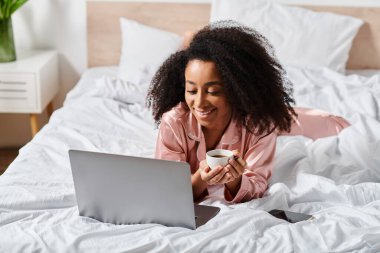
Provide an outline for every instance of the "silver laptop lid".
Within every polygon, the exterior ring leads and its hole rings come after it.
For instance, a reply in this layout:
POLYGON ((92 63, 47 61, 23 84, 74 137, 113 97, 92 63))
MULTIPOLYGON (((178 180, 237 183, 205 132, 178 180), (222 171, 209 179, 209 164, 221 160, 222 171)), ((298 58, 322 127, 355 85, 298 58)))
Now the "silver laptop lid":
POLYGON ((80 215, 94 218, 100 221, 117 224, 157 223, 169 226, 178 226, 195 229, 194 211, 190 169, 187 163, 129 156, 74 150, 70 150, 69 154, 79 212, 80 215))

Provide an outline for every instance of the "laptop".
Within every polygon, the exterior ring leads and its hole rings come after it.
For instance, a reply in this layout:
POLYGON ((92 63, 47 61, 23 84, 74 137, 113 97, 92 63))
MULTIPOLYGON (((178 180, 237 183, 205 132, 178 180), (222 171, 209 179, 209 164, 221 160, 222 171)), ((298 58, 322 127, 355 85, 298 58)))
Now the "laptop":
POLYGON ((193 205, 193 199, 190 168, 189 163, 155 159, 111 154, 76 150, 69 150, 69 154, 77 202, 79 211, 79 215, 89 217, 103 222, 117 224, 136 224, 157 223, 170 226, 194 229, 204 224, 218 213, 220 208, 211 206, 193 205))

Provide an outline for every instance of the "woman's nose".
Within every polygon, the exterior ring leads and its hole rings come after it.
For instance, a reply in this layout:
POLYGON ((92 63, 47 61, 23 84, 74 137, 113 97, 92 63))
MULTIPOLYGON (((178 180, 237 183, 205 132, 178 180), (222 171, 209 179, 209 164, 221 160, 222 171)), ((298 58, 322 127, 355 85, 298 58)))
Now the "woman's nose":
POLYGON ((201 107, 205 102, 205 98, 204 94, 201 93, 203 92, 198 92, 195 98, 195 103, 196 107, 201 107))

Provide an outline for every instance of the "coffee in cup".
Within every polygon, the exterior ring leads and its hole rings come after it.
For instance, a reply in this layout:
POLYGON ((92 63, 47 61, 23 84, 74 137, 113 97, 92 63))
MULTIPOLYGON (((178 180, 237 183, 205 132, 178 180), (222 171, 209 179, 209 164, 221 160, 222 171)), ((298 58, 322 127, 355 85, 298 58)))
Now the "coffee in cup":
POLYGON ((234 156, 232 151, 223 149, 214 149, 216 150, 211 150, 206 153, 206 159, 208 166, 212 169, 213 169, 220 165, 221 166, 223 167, 227 165, 229 160, 233 158, 234 156))

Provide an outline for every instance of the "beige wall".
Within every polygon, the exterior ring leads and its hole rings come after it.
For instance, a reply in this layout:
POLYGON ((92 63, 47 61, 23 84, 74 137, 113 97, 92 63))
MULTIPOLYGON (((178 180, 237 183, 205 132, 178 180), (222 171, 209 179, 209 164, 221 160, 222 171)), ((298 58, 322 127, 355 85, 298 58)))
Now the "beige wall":
MULTIPOLYGON (((22 146, 26 143, 31 139, 31 133, 29 121, 29 116, 25 114, 0 114, 0 123, 1 121, 0 132, 0 147, 17 147, 22 146)), ((47 123, 47 117, 45 112, 44 114, 39 116, 39 121, 40 127, 47 123)))

